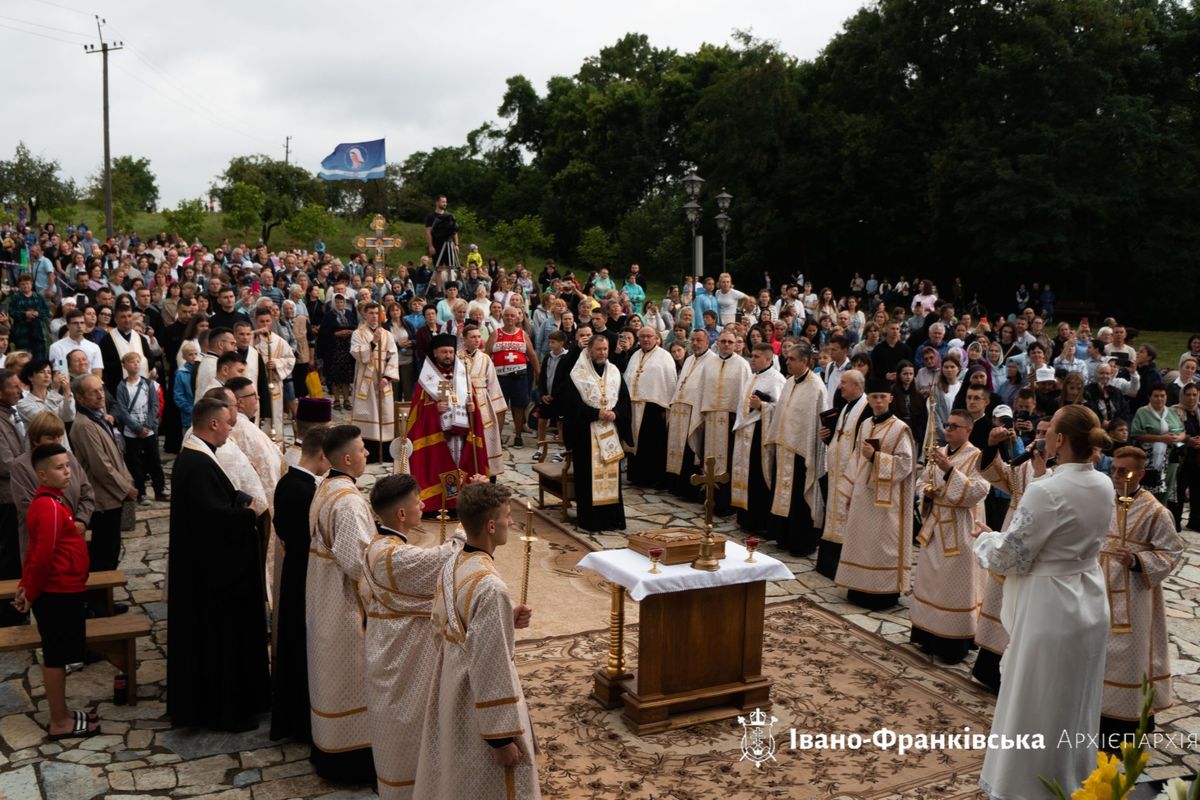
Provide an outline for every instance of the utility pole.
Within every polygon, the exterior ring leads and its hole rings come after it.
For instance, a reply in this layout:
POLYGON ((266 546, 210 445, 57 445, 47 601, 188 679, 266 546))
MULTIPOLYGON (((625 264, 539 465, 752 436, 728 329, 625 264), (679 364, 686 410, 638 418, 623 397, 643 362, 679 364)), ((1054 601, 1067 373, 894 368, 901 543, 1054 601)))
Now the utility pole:
POLYGON ((111 238, 114 234, 111 164, 109 118, 109 101, 108 56, 109 52, 123 49, 123 42, 106 43, 103 38, 102 25, 106 22, 97 15, 96 20, 100 46, 84 45, 85 52, 91 54, 102 53, 103 94, 104 175, 104 208, 107 238, 111 238))
POLYGON ((289 161, 290 149, 290 139, 294 137, 289 135, 285 137, 285 166, 287 166, 289 161))

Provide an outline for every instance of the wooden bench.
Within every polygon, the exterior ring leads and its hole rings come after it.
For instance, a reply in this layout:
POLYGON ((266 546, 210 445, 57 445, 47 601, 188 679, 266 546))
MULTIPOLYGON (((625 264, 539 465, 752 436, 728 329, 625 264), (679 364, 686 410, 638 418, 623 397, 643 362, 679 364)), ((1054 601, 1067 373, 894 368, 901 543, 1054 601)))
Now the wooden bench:
POLYGON ((568 521, 568 512, 571 502, 575 498, 574 485, 574 475, 572 467, 572 453, 568 451, 563 454, 563 460, 559 462, 545 462, 534 463, 533 470, 538 478, 539 508, 546 509, 545 495, 549 494, 561 500, 561 515, 564 522, 568 521))
MULTIPOLYGON (((93 572, 89 574, 87 585, 88 590, 105 590, 107 616, 113 616, 114 602, 113 590, 127 585, 128 580, 124 574, 118 570, 93 572)), ((20 580, 18 579, 0 581, 0 601, 9 600, 15 597, 20 580)))
MULTIPOLYGON (((94 618, 86 620, 86 639, 88 648, 108 661, 127 676, 129 705, 136 705, 138 698, 138 685, 136 675, 136 639, 151 634, 151 619, 143 613, 131 612, 118 616, 94 618)), ((41 641, 36 625, 29 625, 0 628, 0 652, 32 650, 40 647, 41 641)))

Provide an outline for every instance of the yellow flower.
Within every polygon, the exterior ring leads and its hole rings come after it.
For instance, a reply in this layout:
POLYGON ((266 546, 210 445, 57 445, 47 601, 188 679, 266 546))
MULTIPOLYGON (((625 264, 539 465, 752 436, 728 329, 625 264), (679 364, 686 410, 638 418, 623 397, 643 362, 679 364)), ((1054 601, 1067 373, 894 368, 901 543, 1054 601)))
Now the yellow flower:
POLYGON ((1072 793, 1072 800, 1124 800, 1124 793, 1121 798, 1114 797, 1112 786, 1113 781, 1119 774, 1120 760, 1102 751, 1097 753, 1097 769, 1090 774, 1081 788, 1072 793))

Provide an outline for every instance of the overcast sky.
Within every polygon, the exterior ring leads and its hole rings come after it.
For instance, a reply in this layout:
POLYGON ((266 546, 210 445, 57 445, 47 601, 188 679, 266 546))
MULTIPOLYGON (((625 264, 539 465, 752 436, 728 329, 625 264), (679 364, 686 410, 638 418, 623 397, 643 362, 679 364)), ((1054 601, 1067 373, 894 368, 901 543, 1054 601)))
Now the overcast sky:
POLYGON ((628 32, 646 33, 654 46, 692 52, 701 43, 727 43, 734 29, 748 30, 802 59, 812 59, 865 0, 767 0, 763 2, 631 0, 549 2, 464 0, 436 3, 292 0, 284 4, 254 0, 102 0, 92 7, 87 0, 1 0, 0 48, 5 53, 13 105, 0 133, 0 157, 9 158, 20 139, 40 156, 58 159, 66 174, 83 183, 102 163, 101 56, 84 54, 83 43, 97 41, 94 13, 106 19, 105 37, 125 42, 126 49, 110 55, 111 154, 149 157, 164 203, 172 207, 180 198, 201 196, 233 155, 262 153, 281 159, 286 135, 292 135, 291 159, 313 172, 337 143, 386 137, 388 160, 398 162, 414 151, 463 143, 466 132, 495 117, 509 75, 524 74, 541 94, 550 76, 574 74, 583 60, 628 32))

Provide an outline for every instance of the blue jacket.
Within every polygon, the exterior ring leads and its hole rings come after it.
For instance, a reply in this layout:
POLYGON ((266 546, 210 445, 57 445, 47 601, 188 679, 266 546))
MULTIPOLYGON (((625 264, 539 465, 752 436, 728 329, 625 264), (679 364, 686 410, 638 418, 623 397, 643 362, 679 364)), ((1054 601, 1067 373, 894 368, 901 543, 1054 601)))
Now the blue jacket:
POLYGON ((192 384, 192 374, 194 370, 194 364, 185 362, 182 368, 176 372, 174 387, 172 395, 173 400, 179 411, 182 422, 182 426, 184 430, 191 426, 191 421, 194 404, 194 392, 192 384))
MULTIPOLYGON (((116 396, 116 404, 111 411, 118 429, 124 435, 127 423, 130 427, 136 427, 131 421, 130 415, 132 411, 133 399, 133 393, 137 391, 136 385, 131 392, 128 382, 123 380, 117 385, 116 396)), ((147 416, 144 427, 149 428, 155 436, 158 432, 158 393, 156 384, 147 378, 141 378, 140 383, 142 387, 141 391, 145 393, 148 399, 147 416)))

